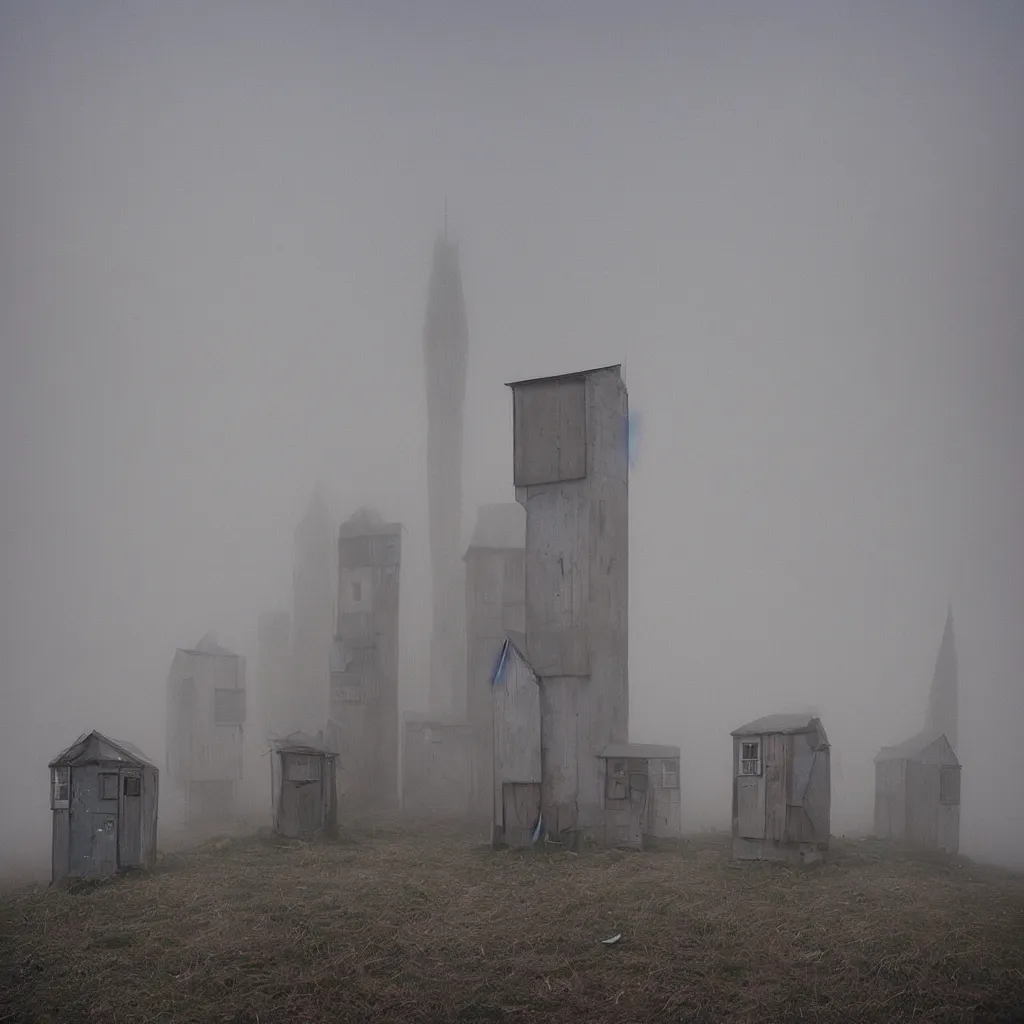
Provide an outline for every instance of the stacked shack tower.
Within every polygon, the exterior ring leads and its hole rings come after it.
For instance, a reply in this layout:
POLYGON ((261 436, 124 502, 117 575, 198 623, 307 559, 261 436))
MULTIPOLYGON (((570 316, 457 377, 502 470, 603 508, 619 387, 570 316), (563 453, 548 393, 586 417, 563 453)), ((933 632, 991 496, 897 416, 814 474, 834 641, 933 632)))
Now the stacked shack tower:
POLYGON ((338 547, 338 590, 336 634, 330 656, 330 690, 328 746, 340 752, 341 775, 338 797, 353 808, 386 809, 393 807, 398 800, 398 645, 401 524, 384 522, 376 511, 362 509, 341 526, 338 547))
POLYGON ((433 621, 430 652, 430 712, 438 717, 465 716, 465 668, 463 611, 464 593, 461 564, 463 427, 468 334, 457 246, 446 234, 435 242, 423 339, 427 405, 428 499, 433 621))
POLYGON ((619 365, 570 374, 513 383, 514 480, 517 500, 526 510, 525 577, 525 623, 528 660, 541 682, 542 806, 548 833, 576 832, 603 838, 603 753, 609 745, 628 741, 628 398, 619 365))

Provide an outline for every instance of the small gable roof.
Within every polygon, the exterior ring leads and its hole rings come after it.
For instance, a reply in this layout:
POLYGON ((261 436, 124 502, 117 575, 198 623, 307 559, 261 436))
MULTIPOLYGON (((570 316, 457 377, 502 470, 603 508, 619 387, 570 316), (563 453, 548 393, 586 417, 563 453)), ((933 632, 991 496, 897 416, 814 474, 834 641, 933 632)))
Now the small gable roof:
POLYGON ((208 631, 193 648, 181 648, 183 652, 189 654, 198 654, 237 657, 236 653, 220 645, 217 640, 216 636, 212 631, 208 631))
POLYGON ((71 745, 50 762, 49 767, 59 767, 74 766, 106 761, 118 761, 135 766, 155 768, 154 763, 135 746, 129 742, 114 740, 94 730, 83 734, 71 745))
POLYGON ((924 759, 924 755, 932 753, 940 764, 950 766, 960 766, 959 761, 945 734, 925 730, 899 744, 882 748, 875 758, 876 762, 882 761, 905 760, 915 761, 924 759))
POLYGON ((771 734, 790 734, 817 731, 821 734, 822 741, 828 743, 819 717, 807 714, 786 714, 768 715, 748 723, 733 731, 731 736, 755 736, 771 734))
POLYGON ((507 635, 497 656, 491 678, 491 686, 497 686, 506 680, 508 664, 513 660, 517 660, 528 670, 535 680, 540 680, 520 648, 511 637, 507 635))
POLYGON ((271 739, 272 748, 281 753, 289 753, 307 755, 322 755, 330 758, 336 756, 337 752, 332 749, 319 737, 315 737, 301 731, 297 731, 282 737, 271 739))

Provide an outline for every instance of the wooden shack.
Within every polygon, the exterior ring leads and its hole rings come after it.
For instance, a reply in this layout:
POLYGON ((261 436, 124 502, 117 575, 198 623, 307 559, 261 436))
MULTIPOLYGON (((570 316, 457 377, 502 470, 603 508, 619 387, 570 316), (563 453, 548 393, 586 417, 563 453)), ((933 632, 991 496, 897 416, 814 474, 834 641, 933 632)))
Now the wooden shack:
POLYGON ((492 844, 516 847, 528 846, 538 841, 547 831, 542 813, 541 695, 539 679, 516 643, 507 637, 501 648, 491 678, 494 741, 492 844))
POLYGON ((172 661, 167 683, 166 744, 166 766, 169 782, 184 797, 186 818, 191 821, 225 819, 235 815, 238 786, 243 776, 243 742, 247 708, 245 662, 243 657, 219 645, 214 635, 208 632, 194 648, 177 650, 172 661))
POLYGON ((411 814, 465 819, 469 811, 471 768, 471 729, 467 722, 428 716, 411 714, 406 716, 403 725, 402 768, 403 773, 402 810, 411 814))
POLYGON ((672 838, 680 836, 680 784, 679 771, 680 749, 674 746, 632 743, 620 743, 608 746, 600 755, 604 768, 605 785, 603 806, 605 826, 604 842, 608 845, 643 849, 645 838, 672 838))
POLYGON ((733 796, 732 813, 733 855, 738 860, 764 860, 808 863, 821 859, 828 850, 830 833, 830 747, 820 719, 806 714, 775 714, 756 720, 733 731, 733 796))
POLYGON ((874 831, 877 836, 920 849, 932 849, 955 855, 959 848, 961 766, 946 735, 923 732, 899 745, 883 748, 875 759, 875 794, 874 831))
POLYGON ((292 838, 308 838, 319 835, 332 835, 337 829, 337 809, 336 753, 325 746, 319 736, 315 738, 301 733, 294 733, 285 738, 273 742, 272 765, 273 819, 275 833, 292 838))
POLYGON ((153 866, 156 856, 159 772, 155 765, 131 743, 113 740, 93 730, 84 734, 50 762, 52 825, 52 878, 54 882, 67 876, 88 878, 105 877, 127 868, 153 866))

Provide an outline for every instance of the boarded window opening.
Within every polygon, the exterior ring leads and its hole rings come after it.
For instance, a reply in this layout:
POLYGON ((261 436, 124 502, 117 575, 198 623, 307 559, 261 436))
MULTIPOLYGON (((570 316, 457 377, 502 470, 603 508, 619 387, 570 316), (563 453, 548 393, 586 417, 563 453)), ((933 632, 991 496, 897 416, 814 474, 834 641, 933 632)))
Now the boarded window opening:
POLYGON ((105 801, 110 800, 116 801, 118 798, 118 775, 115 773, 102 773, 99 775, 100 791, 100 799, 105 801))
POLYGON ((757 776, 761 775, 760 740, 741 742, 739 774, 750 776, 757 776))
POLYGON ((141 779, 137 776, 125 776, 124 781, 124 795, 130 797, 136 797, 140 796, 141 790, 141 779))
POLYGON ((316 781, 320 779, 320 759, 309 755, 289 755, 287 759, 287 782, 305 782, 316 781))
POLYGON ((606 798, 612 800, 622 800, 627 798, 627 779, 626 762, 622 760, 613 760, 608 763, 606 786, 606 798))
POLYGON ((940 771, 940 802, 944 805, 958 805, 960 801, 960 769, 955 767, 942 767, 940 771))
POLYGON ((215 724, 219 726, 240 726, 244 724, 246 715, 246 697, 244 689, 217 688, 214 694, 215 702, 215 724))
POLYGON ((52 809, 67 808, 69 804, 70 772, 70 767, 58 767, 53 770, 52 787, 52 809))
POLYGON ((664 760, 661 765, 661 787, 665 789, 679 789, 679 766, 677 762, 673 760, 664 760))

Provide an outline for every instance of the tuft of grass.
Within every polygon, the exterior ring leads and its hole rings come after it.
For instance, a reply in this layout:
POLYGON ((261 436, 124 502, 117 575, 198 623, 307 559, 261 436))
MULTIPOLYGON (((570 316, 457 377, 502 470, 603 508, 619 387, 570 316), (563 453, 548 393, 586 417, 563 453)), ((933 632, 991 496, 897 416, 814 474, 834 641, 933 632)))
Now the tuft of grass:
POLYGON ((529 852, 488 849, 482 833, 448 825, 387 819, 351 824, 337 841, 309 843, 260 834, 216 838, 166 855, 158 868, 107 882, 18 889, 0 899, 0 1021, 325 1021, 665 1021, 970 1022, 1014 1020, 1024 1002, 1024 877, 955 859, 915 857, 880 844, 836 840, 828 862, 808 868, 730 862, 728 835, 705 833, 639 853, 544 846, 529 852), (622 940, 608 947, 599 941, 619 933, 622 940))

